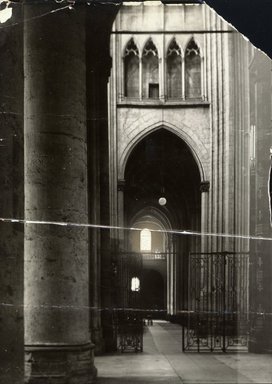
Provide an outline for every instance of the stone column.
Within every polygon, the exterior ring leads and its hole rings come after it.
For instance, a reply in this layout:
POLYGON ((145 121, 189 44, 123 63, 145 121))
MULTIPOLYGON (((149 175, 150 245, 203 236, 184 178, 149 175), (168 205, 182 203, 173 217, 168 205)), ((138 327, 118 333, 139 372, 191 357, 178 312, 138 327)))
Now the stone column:
MULTIPOLYGON (((85 23, 84 10, 79 6, 74 10, 67 9, 39 17, 51 11, 57 4, 49 2, 45 5, 38 2, 25 3, 25 18, 29 20, 25 25, 24 38, 25 106, 25 214, 26 220, 68 223, 88 223, 87 190, 86 97, 85 38, 85 23)), ((84 227, 69 225, 37 224, 33 223, 25 225, 25 383, 71 383, 90 384, 95 375, 89 329, 88 229, 84 227)))
MULTIPOLYGON (((21 6, 14 3, 11 19, 5 23, 1 24, 0 41, 1 58, 0 63, 0 217, 5 218, 23 218, 24 214, 24 195, 23 191, 24 173, 23 164, 24 160, 23 145, 23 40, 21 6)), ((23 312, 23 268, 24 228, 23 224, 4 222, 0 222, 0 347, 0 382, 7 384, 21 384, 24 364, 24 350, 23 345, 24 335, 23 312)))

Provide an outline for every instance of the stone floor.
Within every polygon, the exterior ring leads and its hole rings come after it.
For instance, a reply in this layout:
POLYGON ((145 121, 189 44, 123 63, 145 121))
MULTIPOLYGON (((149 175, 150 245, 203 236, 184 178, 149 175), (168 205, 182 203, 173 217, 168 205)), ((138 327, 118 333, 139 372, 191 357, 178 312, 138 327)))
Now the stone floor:
POLYGON ((189 384, 197 383, 206 384, 218 383, 219 384, 240 383, 244 384, 251 383, 272 383, 272 355, 260 355, 244 353, 237 354, 221 353, 212 354, 210 353, 182 353, 182 339, 181 328, 177 325, 160 321, 156 321, 154 325, 145 328, 144 341, 144 349, 143 353, 118 353, 111 355, 105 355, 96 358, 96 366, 98 369, 98 383, 101 384, 144 384, 153 383, 178 384, 182 383, 189 384))

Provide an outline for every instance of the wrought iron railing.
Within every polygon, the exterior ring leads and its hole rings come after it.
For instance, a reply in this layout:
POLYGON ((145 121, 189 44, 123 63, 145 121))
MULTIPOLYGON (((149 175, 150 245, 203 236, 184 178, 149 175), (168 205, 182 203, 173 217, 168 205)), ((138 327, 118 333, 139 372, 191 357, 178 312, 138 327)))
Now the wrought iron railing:
POLYGON ((248 307, 249 262, 249 253, 244 253, 217 252, 215 253, 191 253, 189 257, 188 312, 186 324, 183 328, 183 351, 211 351, 243 350, 247 350, 248 340, 248 330, 249 326, 248 307))

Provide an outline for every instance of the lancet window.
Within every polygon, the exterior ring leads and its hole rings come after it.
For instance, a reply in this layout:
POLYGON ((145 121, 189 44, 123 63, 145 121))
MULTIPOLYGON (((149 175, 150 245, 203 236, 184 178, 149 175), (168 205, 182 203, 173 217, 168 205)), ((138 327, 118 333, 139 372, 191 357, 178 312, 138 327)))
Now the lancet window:
POLYGON ((132 37, 132 39, 128 43, 125 50, 124 59, 125 86, 124 89, 126 97, 137 98, 139 97, 139 52, 137 47, 132 37))
POLYGON ((194 98, 201 98, 201 61, 200 50, 194 40, 192 39, 187 46, 185 53, 185 97, 189 99, 194 98))
POLYGON ((151 39, 149 39, 145 46, 143 50, 142 61, 142 69, 143 75, 142 90, 143 98, 158 99, 159 97, 159 65, 158 52, 156 47, 151 39))
POLYGON ((175 39, 173 39, 169 46, 167 53, 167 94, 168 98, 173 99, 182 98, 182 63, 181 50, 177 43, 175 39))

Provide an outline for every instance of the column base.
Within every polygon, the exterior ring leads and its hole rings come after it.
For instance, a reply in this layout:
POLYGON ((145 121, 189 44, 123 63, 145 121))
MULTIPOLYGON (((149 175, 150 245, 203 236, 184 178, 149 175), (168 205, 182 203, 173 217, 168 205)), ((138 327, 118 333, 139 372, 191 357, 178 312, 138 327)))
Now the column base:
POLYGON ((97 375, 97 370, 94 365, 94 359, 93 355, 94 345, 89 343, 88 344, 72 346, 56 345, 25 346, 25 384, 93 384, 97 375))

